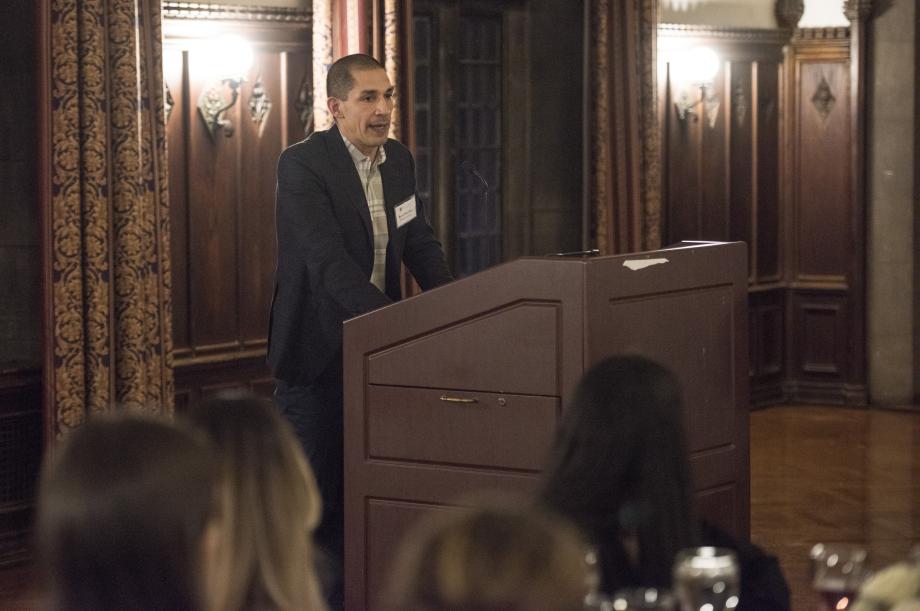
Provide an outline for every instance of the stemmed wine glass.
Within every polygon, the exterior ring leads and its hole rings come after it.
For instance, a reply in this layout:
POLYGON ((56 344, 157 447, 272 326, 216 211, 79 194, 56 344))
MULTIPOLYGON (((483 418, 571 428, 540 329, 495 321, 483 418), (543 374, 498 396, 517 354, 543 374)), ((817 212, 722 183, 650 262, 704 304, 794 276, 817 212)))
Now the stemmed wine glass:
POLYGON ((681 611, 731 611, 739 604, 739 589, 740 573, 737 558, 730 549, 711 547, 689 548, 678 553, 673 569, 674 591, 681 611))
POLYGON ((820 595, 822 611, 843 611, 849 607, 858 589, 869 574, 866 564, 867 552, 861 545, 842 543, 818 543, 812 547, 810 554, 812 562, 812 587, 820 595))

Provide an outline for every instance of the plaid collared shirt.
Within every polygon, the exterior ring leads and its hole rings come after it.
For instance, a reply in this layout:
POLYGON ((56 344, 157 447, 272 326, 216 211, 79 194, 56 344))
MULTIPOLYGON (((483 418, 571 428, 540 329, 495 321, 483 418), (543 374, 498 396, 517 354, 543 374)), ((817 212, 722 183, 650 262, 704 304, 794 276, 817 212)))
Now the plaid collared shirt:
POLYGON ((382 181, 378 167, 386 161, 386 154, 383 146, 378 146, 376 156, 372 159, 366 156, 342 134, 345 144, 355 164, 367 201, 373 228, 374 246, 374 262, 372 274, 370 280, 380 291, 385 293, 386 275, 386 253, 388 241, 388 232, 382 181))

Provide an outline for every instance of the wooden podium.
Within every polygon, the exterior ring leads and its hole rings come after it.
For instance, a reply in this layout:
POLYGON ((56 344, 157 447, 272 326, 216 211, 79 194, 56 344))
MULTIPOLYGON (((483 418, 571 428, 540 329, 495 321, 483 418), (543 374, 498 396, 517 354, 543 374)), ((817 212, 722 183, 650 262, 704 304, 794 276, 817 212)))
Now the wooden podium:
POLYGON ((747 273, 746 246, 742 243, 684 243, 674 248, 637 254, 589 258, 521 258, 345 322, 344 330, 345 607, 352 611, 376 609, 402 535, 423 515, 455 506, 457 497, 482 490, 532 492, 555 435, 563 406, 585 370, 604 357, 618 353, 643 354, 673 369, 682 383, 694 483, 701 514, 745 540, 749 532, 748 367, 747 273))

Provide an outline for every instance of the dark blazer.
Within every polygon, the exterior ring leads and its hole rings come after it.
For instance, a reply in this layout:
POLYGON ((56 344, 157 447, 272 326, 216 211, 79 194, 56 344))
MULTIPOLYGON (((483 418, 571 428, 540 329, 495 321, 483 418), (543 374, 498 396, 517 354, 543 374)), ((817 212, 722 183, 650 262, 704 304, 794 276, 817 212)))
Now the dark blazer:
POLYGON ((269 329, 268 361, 275 378, 293 385, 309 385, 342 350, 342 322, 400 299, 400 262, 404 262, 424 291, 452 280, 440 243, 436 239, 416 189, 414 161, 408 149, 392 138, 385 143, 386 160, 380 167, 389 235, 386 259, 385 294, 369 282, 373 266, 373 229, 367 202, 355 165, 336 126, 327 131, 314 132, 309 138, 286 149, 278 159, 276 199, 277 263, 269 329), (393 208, 414 196, 416 200, 416 218, 397 229, 393 208))

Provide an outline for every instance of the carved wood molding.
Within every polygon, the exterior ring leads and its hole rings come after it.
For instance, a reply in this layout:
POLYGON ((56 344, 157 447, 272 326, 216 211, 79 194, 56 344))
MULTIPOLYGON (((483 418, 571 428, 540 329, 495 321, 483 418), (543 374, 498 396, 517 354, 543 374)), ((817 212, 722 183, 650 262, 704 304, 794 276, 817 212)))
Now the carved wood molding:
POLYGON ((848 41, 850 37, 850 28, 846 27, 825 27, 823 28, 800 28, 796 29, 793 37, 793 41, 848 41))
POLYGON ((310 23, 312 16, 310 9, 305 9, 282 7, 245 6, 214 4, 199 2, 185 2, 164 0, 162 7, 164 19, 217 20, 249 21, 256 22, 310 23))
POLYGON ((773 44, 785 44, 789 39, 788 31, 781 29, 758 29, 719 27, 678 24, 659 24, 657 33, 660 37, 709 38, 750 43, 773 44))
POLYGON ((182 354, 177 356, 174 361, 174 367, 177 372, 186 370, 212 366, 220 364, 237 363, 252 361, 260 363, 264 361, 266 354, 266 347, 259 347, 257 348, 250 348, 234 351, 218 352, 211 354, 201 354, 194 356, 190 355, 186 349, 182 354))
POLYGON ((826 78, 823 75, 819 84, 811 99, 812 104, 814 105, 822 119, 826 121, 836 102, 836 98, 833 94, 826 78))

